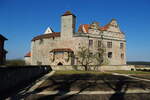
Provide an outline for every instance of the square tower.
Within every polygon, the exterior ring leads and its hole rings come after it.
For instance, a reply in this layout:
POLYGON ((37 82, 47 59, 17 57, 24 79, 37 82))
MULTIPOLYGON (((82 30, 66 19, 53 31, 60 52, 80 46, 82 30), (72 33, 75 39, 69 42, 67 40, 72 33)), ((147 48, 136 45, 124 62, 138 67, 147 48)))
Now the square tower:
POLYGON ((64 12, 66 13, 62 15, 61 18, 61 39, 64 39, 71 38, 75 32, 75 28, 76 16, 69 11, 66 11, 68 12, 64 12))

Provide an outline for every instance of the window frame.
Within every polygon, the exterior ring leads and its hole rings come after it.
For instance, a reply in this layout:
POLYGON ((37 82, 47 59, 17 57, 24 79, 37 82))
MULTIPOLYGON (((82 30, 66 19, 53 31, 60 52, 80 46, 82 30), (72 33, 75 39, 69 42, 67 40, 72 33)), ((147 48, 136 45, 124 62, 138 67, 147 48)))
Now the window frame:
POLYGON ((98 47, 101 47, 102 43, 101 40, 98 40, 98 47))
POLYGON ((112 42, 107 42, 107 48, 112 48, 112 42))
POLYGON ((88 43, 89 47, 93 48, 93 40, 91 39, 89 39, 89 45, 88 43))

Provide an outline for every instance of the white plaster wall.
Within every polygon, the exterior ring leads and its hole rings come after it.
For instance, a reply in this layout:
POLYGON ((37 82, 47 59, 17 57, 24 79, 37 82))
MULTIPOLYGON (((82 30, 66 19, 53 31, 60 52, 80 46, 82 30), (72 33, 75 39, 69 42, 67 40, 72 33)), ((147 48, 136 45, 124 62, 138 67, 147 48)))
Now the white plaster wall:
POLYGON ((31 63, 31 57, 26 57, 24 58, 25 62, 26 65, 30 65, 31 63))

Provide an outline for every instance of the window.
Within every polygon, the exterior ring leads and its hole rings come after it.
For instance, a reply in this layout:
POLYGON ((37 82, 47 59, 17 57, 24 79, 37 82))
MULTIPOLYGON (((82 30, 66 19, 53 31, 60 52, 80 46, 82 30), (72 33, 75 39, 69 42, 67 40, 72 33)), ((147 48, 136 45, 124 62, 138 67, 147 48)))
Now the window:
POLYGON ((123 43, 120 43, 120 49, 123 49, 123 43))
POLYGON ((108 58, 112 58, 112 52, 108 52, 108 58))
POLYGON ((89 55, 92 56, 93 54, 91 51, 89 55))
POLYGON ((125 54, 121 53, 121 59, 124 59, 124 55, 125 54))
POLYGON ((102 41, 98 40, 98 47, 101 47, 101 42, 102 41))
POLYGON ((89 47, 93 47, 93 40, 89 40, 89 47))
POLYGON ((112 42, 107 42, 107 46, 108 48, 112 48, 112 42))
POLYGON ((107 46, 108 48, 112 48, 112 42, 107 42, 107 46))

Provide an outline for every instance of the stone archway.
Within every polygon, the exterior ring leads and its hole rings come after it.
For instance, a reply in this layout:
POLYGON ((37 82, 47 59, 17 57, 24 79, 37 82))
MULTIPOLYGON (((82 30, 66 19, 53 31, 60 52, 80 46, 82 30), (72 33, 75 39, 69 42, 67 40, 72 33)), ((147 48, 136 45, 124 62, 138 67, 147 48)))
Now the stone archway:
POLYGON ((63 65, 60 61, 57 65, 62 66, 63 65))

